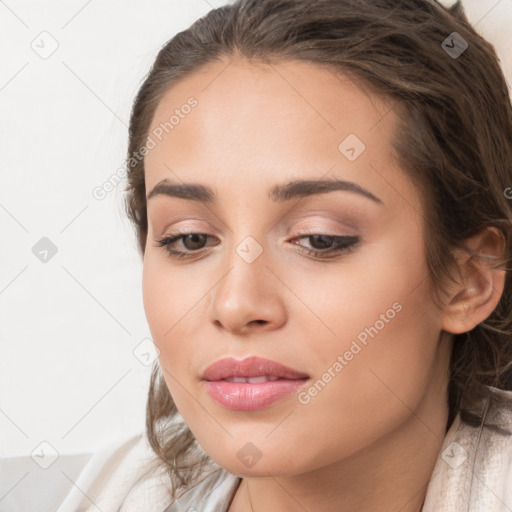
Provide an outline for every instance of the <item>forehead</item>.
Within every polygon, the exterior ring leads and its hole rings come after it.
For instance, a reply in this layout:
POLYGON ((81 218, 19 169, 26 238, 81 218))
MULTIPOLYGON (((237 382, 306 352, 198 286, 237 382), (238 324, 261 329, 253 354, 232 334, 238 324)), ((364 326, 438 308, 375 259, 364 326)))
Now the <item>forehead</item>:
MULTIPOLYGON (((173 172, 184 181, 209 182, 215 186, 228 179, 232 188, 266 180, 270 183, 303 177, 340 177, 375 186, 376 179, 384 185, 387 180, 379 176, 384 168, 397 168, 391 143, 397 122, 396 105, 390 100, 371 94, 367 88, 330 69, 307 62, 292 60, 269 64, 234 57, 210 64, 174 85, 161 99, 156 109, 148 135, 154 139, 155 147, 145 156, 146 190, 150 190, 156 183, 173 172), (189 108, 191 97, 196 106, 189 108)), ((404 176, 395 175, 395 179, 404 183, 404 176)))

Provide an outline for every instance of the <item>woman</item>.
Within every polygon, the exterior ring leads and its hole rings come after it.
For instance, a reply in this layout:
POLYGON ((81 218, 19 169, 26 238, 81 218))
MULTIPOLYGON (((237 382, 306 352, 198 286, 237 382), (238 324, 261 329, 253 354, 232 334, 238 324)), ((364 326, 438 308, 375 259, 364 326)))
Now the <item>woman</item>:
POLYGON ((58 510, 63 510, 250 511, 502 511, 512 510, 512 385, 511 360, 512 284, 507 270, 511 255, 512 116, 507 87, 492 46, 475 32, 458 6, 450 11, 433 1, 349 0, 242 0, 210 12, 164 45, 137 95, 131 117, 128 161, 127 212, 136 229, 143 262, 144 307, 159 357, 153 372, 147 401, 147 433, 93 459, 76 485, 81 490, 58 510))

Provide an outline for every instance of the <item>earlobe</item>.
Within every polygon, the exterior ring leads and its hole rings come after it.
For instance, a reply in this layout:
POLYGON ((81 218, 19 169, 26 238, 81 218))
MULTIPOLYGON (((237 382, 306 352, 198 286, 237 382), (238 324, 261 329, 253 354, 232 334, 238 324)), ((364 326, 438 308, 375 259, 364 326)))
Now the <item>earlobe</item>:
POLYGON ((503 235, 497 228, 490 227, 468 240, 465 245, 471 252, 460 252, 456 257, 460 270, 458 282, 451 285, 446 303, 443 309, 442 320, 442 329, 453 334, 458 334, 470 331, 474 327, 488 318, 497 306, 504 290, 506 271, 500 268, 495 268, 498 260, 503 257, 505 244, 503 235))

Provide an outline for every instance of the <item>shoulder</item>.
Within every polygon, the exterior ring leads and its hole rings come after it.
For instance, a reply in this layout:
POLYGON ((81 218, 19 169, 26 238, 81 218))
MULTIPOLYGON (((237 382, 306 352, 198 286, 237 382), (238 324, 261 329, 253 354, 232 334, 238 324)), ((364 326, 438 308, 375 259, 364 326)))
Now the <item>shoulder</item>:
POLYGON ((145 433, 141 432, 114 444, 108 445, 94 453, 85 466, 65 499, 56 512, 61 512, 137 512, 141 510, 172 511, 182 511, 185 501, 192 508, 199 503, 203 506, 202 511, 217 511, 221 505, 228 500, 238 485, 240 479, 230 474, 212 462, 206 466, 186 489, 178 493, 178 499, 172 499, 172 482, 166 467, 162 463, 151 447, 145 433))
POLYGON ((444 439, 428 488, 424 508, 424 512, 448 512, 465 509, 469 512, 509 512, 512 508, 512 426, 512 391, 504 391, 491 388, 492 392, 476 411, 461 411, 451 426, 444 439))
POLYGON ((473 443, 476 447, 474 459, 470 464, 472 475, 472 494, 480 497, 482 503, 491 504, 493 512, 512 511, 512 391, 507 391, 491 388, 492 394, 485 412, 481 427, 475 426, 468 430, 468 435, 474 439, 473 443))
POLYGON ((116 443, 107 445, 93 453, 91 457, 79 475, 65 499, 56 512, 85 512, 101 510, 105 512, 131 512, 137 510, 141 510, 141 506, 150 504, 163 510, 170 502, 171 483, 170 479, 159 462, 144 433, 139 433, 116 443))

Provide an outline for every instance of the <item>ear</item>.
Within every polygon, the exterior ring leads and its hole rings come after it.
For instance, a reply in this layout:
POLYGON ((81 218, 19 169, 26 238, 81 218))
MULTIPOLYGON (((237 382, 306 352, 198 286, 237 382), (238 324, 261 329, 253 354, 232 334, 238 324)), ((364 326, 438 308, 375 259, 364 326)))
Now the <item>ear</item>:
POLYGON ((502 232, 494 227, 488 227, 473 237, 467 240, 465 245, 474 255, 462 250, 457 250, 455 255, 460 271, 460 275, 456 283, 450 282, 448 286, 447 295, 441 318, 443 330, 455 334, 467 332, 489 317, 498 304, 504 290, 506 271, 502 269, 496 269, 496 259, 503 257, 505 248, 505 242, 502 232))

